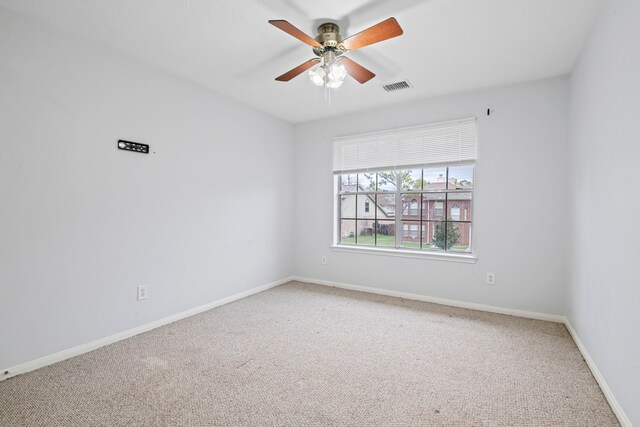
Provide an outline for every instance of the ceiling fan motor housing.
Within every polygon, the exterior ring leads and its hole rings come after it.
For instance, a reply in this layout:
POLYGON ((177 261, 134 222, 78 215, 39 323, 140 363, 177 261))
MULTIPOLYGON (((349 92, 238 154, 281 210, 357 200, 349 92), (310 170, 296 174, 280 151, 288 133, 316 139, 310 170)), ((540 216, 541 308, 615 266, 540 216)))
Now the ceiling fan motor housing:
POLYGON ((342 38, 339 33, 339 26, 333 23, 323 23, 318 28, 318 36, 314 39, 323 46, 314 48, 313 49, 314 53, 319 56, 322 56, 322 53, 326 50, 338 50, 337 54, 340 54, 338 49, 340 44, 342 43, 342 38))

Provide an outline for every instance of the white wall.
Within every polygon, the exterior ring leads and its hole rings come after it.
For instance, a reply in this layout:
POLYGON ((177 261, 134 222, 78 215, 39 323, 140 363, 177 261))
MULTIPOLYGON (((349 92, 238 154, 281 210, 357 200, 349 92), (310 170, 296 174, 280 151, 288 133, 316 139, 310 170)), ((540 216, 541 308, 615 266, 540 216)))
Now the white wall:
POLYGON ((293 126, 159 70, 67 36, 0 8, 0 338, 0 368, 6 368, 168 316, 291 275, 293 126), (154 154, 146 155, 116 150, 116 141, 121 138, 150 144, 154 154), (148 284, 150 299, 136 303, 136 285, 148 284))
POLYGON ((638 127, 640 108, 640 56, 637 49, 640 36, 640 3, 636 0, 613 0, 606 3, 571 77, 570 86, 570 141, 572 212, 572 237, 567 304, 568 317, 632 424, 640 426, 640 257, 640 197, 640 132, 638 127))
POLYGON ((554 314, 562 314, 566 270, 565 250, 567 246, 568 209, 567 196, 567 78, 555 78, 536 82, 433 99, 326 120, 296 125, 295 174, 296 220, 295 273, 301 276, 505 307, 554 314), (473 249, 479 260, 473 265, 434 260, 409 259, 367 254, 357 254, 332 251, 333 217, 332 138, 336 136, 470 117, 478 116, 479 150, 476 172, 473 249), (485 285, 487 271, 496 273, 496 286, 485 285), (320 265, 322 255, 328 255, 328 265, 320 265), (487 107, 495 111, 490 117, 486 115, 487 107))

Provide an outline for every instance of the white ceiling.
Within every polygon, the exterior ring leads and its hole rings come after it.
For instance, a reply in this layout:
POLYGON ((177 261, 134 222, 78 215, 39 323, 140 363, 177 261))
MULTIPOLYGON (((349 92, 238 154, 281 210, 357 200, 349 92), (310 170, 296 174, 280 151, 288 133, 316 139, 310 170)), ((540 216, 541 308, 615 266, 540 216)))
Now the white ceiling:
POLYGON ((0 0, 0 4, 18 12, 47 21, 63 30, 117 50, 180 75, 281 118, 294 123, 327 117, 415 99, 566 74, 570 72, 603 0, 320 0, 315 2, 297 0, 0 0), (351 35, 393 15, 404 29, 404 35, 351 53, 350 57, 378 75, 363 86, 350 78, 326 100, 324 89, 313 85, 304 73, 287 83, 275 82, 275 77, 313 57, 310 47, 267 23, 268 19, 285 19, 314 37, 319 24, 328 20, 339 23, 343 36, 351 35), (414 88, 387 94, 380 86, 408 78, 414 88))

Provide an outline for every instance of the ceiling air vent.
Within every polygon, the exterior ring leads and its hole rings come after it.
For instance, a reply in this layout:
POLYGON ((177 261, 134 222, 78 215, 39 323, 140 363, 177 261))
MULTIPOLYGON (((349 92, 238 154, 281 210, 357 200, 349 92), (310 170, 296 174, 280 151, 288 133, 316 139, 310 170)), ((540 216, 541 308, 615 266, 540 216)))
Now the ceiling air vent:
POLYGON ((390 92, 406 89, 410 88, 413 86, 407 80, 403 80, 405 81, 402 81, 385 85, 382 86, 385 91, 390 92))

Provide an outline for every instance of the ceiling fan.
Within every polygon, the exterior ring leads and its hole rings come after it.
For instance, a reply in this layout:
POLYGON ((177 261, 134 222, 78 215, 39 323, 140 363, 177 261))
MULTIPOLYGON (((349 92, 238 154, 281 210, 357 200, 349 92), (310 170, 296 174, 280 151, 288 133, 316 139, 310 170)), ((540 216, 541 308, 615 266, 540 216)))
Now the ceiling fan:
POLYGON ((306 34, 285 20, 270 20, 269 23, 312 47, 314 54, 319 57, 311 59, 276 78, 275 80, 285 82, 290 80, 309 69, 320 65, 309 72, 309 76, 314 83, 320 86, 325 86, 329 88, 337 88, 342 84, 347 74, 362 84, 375 77, 374 73, 347 57, 342 55, 348 52, 401 35, 404 32, 394 17, 385 20, 354 35, 343 39, 339 32, 339 27, 334 23, 329 22, 322 24, 318 27, 318 35, 315 39, 306 34))

